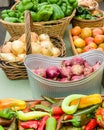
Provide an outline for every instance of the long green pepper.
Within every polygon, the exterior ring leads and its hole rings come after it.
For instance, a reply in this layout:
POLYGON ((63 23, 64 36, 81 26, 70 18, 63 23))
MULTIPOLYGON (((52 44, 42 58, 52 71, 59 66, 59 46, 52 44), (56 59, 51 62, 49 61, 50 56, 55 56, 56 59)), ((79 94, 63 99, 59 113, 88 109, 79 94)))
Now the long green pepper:
POLYGON ((57 121, 56 120, 54 117, 49 117, 46 122, 46 126, 45 130, 56 130, 57 121))

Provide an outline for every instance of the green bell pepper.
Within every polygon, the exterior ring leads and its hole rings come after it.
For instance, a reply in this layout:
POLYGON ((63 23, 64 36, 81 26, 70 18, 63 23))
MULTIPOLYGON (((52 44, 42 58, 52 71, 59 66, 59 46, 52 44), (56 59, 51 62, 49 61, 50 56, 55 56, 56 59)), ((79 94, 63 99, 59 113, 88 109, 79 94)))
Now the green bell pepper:
POLYGON ((16 17, 16 14, 14 10, 12 10, 7 14, 11 17, 16 17))
POLYGON ((69 4, 70 2, 71 4, 76 2, 78 0, 68 0, 69 4))
POLYGON ((1 13, 1 18, 3 19, 7 17, 8 17, 8 11, 7 10, 3 10, 1 13))
POLYGON ((37 21, 37 16, 36 12, 32 11, 30 11, 30 12, 32 19, 34 22, 37 21))
POLYGON ((18 23, 16 22, 18 22, 18 18, 14 17, 8 17, 10 16, 4 18, 4 20, 8 22, 18 23))
POLYGON ((58 0, 46 0, 51 4, 55 4, 60 1, 58 0))
POLYGON ((16 4, 16 10, 20 10, 18 11, 23 12, 25 11, 25 7, 22 3, 21 1, 17 6, 16 4))
POLYGON ((51 18, 51 20, 57 20, 63 18, 64 18, 64 14, 60 7, 56 4, 51 4, 51 5, 53 9, 53 14, 51 18))
POLYGON ((72 4, 72 5, 74 9, 78 6, 78 1, 77 1, 72 4))
POLYGON ((37 11, 41 11, 39 10, 45 5, 49 5, 48 2, 42 2, 44 3, 39 3, 37 6, 37 11))
POLYGON ((30 2, 26 4, 24 8, 26 9, 24 10, 28 10, 33 9, 31 8, 35 5, 31 2, 30 2))
POLYGON ((73 10, 73 6, 72 6, 68 4, 67 3, 66 13, 65 11, 65 16, 70 16, 71 15, 73 10))
POLYGON ((9 16, 7 15, 9 14, 1 14, 1 18, 4 19, 9 16))
POLYGON ((22 0, 22 4, 25 5, 29 4, 31 1, 32 0, 22 0))
POLYGON ((43 5, 37 13, 36 16, 37 22, 44 21, 48 21, 53 13, 53 9, 51 5, 43 5))
POLYGON ((15 112, 8 108, 4 108, 6 109, 0 110, 0 117, 7 119, 9 119, 13 118, 13 117, 15 114, 15 112))

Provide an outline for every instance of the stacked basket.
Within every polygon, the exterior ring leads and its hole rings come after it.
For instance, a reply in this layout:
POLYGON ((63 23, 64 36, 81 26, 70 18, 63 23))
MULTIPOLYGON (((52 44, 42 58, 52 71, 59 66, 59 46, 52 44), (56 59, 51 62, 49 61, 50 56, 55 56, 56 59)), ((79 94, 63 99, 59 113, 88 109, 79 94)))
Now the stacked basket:
MULTIPOLYGON (((77 10, 76 13, 72 20, 72 24, 73 28, 75 26, 80 26, 81 28, 86 27, 102 27, 104 24, 104 14, 103 10, 101 10, 99 9, 99 5, 97 1, 93 0, 87 0, 89 1, 84 0, 84 1, 81 2, 83 3, 79 3, 79 7, 83 7, 89 11, 94 12, 92 11, 97 11, 102 14, 102 17, 100 17, 96 19, 89 19, 81 18, 77 18, 77 10), (90 3, 85 3, 88 2, 90 3), (91 3, 92 1, 92 5, 91 3)), ((81 14, 84 15, 86 14, 81 14)))
MULTIPOLYGON (((74 16, 76 11, 74 9, 71 15, 58 20, 44 21, 46 22, 42 21, 44 22, 34 22, 32 28, 32 30, 38 34, 47 33, 50 35, 59 35, 57 36, 63 37, 64 34, 67 27, 71 20, 74 16)), ((25 24, 23 23, 13 23, 5 21, 1 19, 0 21, 2 24, 10 34, 11 36, 22 35, 25 31, 25 27, 24 29, 25 24)), ((11 9, 11 10, 15 10, 16 5, 20 4, 19 3, 18 1, 16 4, 14 4, 12 8, 11 9)))
MULTIPOLYGON (((0 66, 4 71, 9 79, 23 79, 27 78, 27 74, 26 69, 24 65, 24 62, 9 62, 2 59, 0 59, 0 66)), ((25 16, 25 27, 26 43, 26 52, 27 56, 29 54, 31 54, 31 41, 30 43, 32 28, 32 23, 29 11, 26 11, 25 16)), ((60 56, 61 57, 65 56, 66 52, 66 49, 64 41, 60 37, 55 35, 53 36, 51 35, 50 37, 51 41, 55 46, 59 48, 61 53, 60 56)), ((12 37, 9 41, 13 41, 19 38, 19 36, 15 37, 17 36, 12 37)), ((6 44, 5 42, 4 45, 6 44)))

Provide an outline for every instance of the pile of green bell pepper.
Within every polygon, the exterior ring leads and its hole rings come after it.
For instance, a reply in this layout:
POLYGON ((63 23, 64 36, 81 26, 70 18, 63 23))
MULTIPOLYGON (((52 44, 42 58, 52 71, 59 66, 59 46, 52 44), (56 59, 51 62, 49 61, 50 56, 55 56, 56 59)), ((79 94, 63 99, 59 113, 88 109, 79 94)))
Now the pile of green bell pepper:
POLYGON ((29 10, 31 14, 32 18, 34 22, 39 22, 44 21, 57 20, 63 18, 67 16, 70 16, 75 8, 78 6, 78 1, 76 0, 22 0, 16 5, 14 10, 8 9, 9 10, 4 10, 1 12, 1 16, 3 20, 10 22, 16 23, 20 23, 24 22, 24 12, 27 10, 29 10))

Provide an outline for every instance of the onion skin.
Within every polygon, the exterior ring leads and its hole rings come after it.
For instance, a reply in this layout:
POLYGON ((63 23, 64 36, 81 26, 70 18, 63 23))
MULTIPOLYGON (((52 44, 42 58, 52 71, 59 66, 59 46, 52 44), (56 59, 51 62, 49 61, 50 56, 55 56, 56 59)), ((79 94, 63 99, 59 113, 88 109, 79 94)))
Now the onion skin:
POLYGON ((38 69, 33 70, 34 73, 42 77, 46 78, 46 70, 42 68, 38 68, 38 69))
MULTIPOLYGON (((37 42, 38 38, 38 36, 35 32, 31 32, 31 42, 37 42)), ((18 40, 22 41, 22 42, 26 43, 26 41, 25 34, 23 34, 18 40)))
POLYGON ((60 71, 58 67, 54 66, 49 66, 46 70, 46 74, 47 78, 52 79, 56 78, 60 75, 60 71))
POLYGON ((1 52, 4 53, 11 53, 11 42, 7 42, 6 44, 2 46, 1 52))

